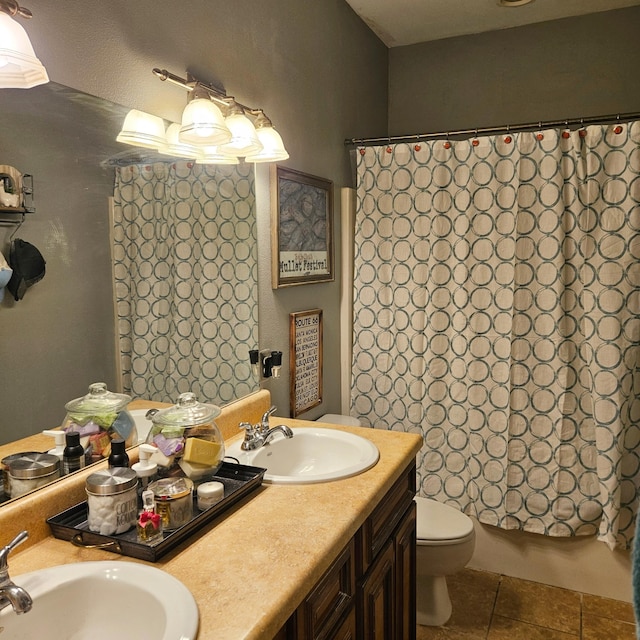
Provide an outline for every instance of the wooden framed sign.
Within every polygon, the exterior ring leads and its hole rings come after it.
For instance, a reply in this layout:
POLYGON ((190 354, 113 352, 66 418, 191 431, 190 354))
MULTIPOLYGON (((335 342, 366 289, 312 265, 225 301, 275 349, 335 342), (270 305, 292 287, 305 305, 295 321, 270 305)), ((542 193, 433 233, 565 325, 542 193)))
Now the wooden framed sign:
POLYGON ((333 210, 333 186, 331 181, 272 164, 271 171, 272 216, 272 289, 289 286, 330 281, 334 281, 332 224, 333 210))
POLYGON ((321 403, 323 387, 323 342, 322 309, 315 309, 309 311, 290 313, 290 405, 291 417, 296 417, 321 403))

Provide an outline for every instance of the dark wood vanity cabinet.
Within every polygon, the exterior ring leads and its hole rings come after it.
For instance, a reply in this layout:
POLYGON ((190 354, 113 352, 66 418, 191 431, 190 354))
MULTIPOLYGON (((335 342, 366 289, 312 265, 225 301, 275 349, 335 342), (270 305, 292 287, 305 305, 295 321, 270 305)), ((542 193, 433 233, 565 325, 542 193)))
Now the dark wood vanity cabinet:
POLYGON ((416 605, 415 568, 416 546, 416 510, 414 501, 416 469, 413 463, 404 472, 383 498, 363 525, 277 635, 275 640, 416 640, 416 605))

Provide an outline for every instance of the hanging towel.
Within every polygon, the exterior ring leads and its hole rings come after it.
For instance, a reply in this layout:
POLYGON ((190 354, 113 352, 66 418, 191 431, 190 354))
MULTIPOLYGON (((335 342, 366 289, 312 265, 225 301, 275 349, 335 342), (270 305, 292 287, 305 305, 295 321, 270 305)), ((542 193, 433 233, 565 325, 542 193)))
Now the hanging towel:
POLYGON ((0 303, 3 300, 5 292, 5 288, 12 277, 13 271, 7 262, 3 254, 0 252, 0 303))
POLYGON ((634 610, 636 622, 636 638, 640 640, 640 525, 640 519, 636 516, 636 526, 632 550, 632 579, 633 601, 634 610))

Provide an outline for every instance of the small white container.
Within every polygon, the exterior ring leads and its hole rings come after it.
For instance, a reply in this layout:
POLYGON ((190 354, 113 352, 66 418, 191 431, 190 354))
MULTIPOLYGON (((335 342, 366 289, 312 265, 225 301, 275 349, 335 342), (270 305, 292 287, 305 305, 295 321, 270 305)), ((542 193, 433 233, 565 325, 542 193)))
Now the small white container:
POLYGON ((199 510, 203 511, 213 506, 224 498, 224 484, 216 481, 210 481, 199 485, 197 489, 197 505, 199 510))
POLYGON ((98 471, 90 475, 86 481, 86 491, 88 499, 88 521, 89 529, 102 535, 111 535, 124 533, 136 525, 138 512, 137 505, 137 488, 138 482, 136 474, 133 470, 123 467, 116 467, 98 471))

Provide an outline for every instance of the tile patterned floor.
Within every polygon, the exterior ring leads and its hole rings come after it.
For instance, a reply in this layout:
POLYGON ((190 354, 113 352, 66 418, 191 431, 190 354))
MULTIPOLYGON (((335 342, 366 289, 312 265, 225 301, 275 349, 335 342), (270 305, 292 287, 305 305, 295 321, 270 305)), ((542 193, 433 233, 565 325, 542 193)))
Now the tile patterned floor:
POLYGON ((636 640, 633 606, 627 603, 491 573, 467 569, 447 579, 453 606, 452 618, 442 627, 418 626, 417 640, 636 640))

